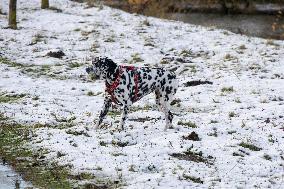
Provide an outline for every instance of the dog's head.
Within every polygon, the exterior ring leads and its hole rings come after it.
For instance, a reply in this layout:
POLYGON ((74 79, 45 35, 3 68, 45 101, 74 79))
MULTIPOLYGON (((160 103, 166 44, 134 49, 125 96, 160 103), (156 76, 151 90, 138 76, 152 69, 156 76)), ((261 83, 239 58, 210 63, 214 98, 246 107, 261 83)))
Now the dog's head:
POLYGON ((86 70, 87 73, 98 79, 103 79, 110 78, 114 73, 117 66, 112 60, 107 58, 108 57, 97 57, 92 59, 92 66, 87 67, 86 70))

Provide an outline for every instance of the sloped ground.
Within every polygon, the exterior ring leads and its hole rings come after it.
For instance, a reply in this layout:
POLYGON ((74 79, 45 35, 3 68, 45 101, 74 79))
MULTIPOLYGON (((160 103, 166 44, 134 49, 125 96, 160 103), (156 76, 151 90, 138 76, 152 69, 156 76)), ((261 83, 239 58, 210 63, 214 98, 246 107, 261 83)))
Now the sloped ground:
POLYGON ((151 18, 124 12, 99 5, 94 7, 65 0, 49 2, 58 10, 40 10, 39 2, 32 0, 26 1, 20 0, 18 7, 19 30, 5 29, 7 17, 0 15, 1 83, 0 110, 2 115, 21 123, 34 126, 36 134, 31 143, 34 149, 44 148, 49 152, 45 161, 54 161, 62 165, 69 165, 76 173, 87 172, 96 176, 93 183, 103 179, 125 188, 250 188, 254 187, 265 188, 279 188, 283 187, 284 131, 284 61, 283 42, 251 38, 212 28, 204 28, 182 23, 151 18), (108 56, 120 64, 126 64, 158 66, 185 65, 185 71, 179 76, 180 86, 173 109, 176 115, 174 119, 174 129, 163 132, 164 125, 163 114, 157 111, 153 96, 149 95, 133 106, 125 131, 120 132, 116 130, 120 116, 115 108, 104 122, 104 128, 96 132, 93 127, 103 102, 104 83, 100 81, 91 81, 85 74, 86 61, 92 56, 108 56), (214 85, 203 85, 192 87, 186 87, 186 82, 199 79, 212 81, 214 85), (63 50, 65 55, 61 59, 48 56, 48 52, 63 50), (193 130, 198 136, 192 134, 193 130))

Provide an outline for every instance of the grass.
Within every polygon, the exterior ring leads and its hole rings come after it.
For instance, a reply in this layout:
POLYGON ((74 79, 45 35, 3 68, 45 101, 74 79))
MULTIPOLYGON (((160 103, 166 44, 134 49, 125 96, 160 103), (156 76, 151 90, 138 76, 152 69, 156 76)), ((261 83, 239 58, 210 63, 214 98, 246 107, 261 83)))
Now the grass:
POLYGON ((228 134, 232 135, 231 134, 237 133, 237 131, 233 130, 229 131, 228 130, 228 134))
MULTIPOLYGON (((274 143, 275 141, 273 137, 271 134, 268 136, 268 140, 270 143, 274 143)), ((1 115, 1 114, 0 114, 1 115)), ((1 116, 0 117, 1 117, 1 116)))
POLYGON ((236 98, 235 101, 237 103, 241 103, 241 102, 240 98, 236 98))
POLYGON ((239 146, 250 149, 250 150, 255 151, 259 151, 263 149, 261 148, 260 148, 252 144, 247 143, 243 142, 242 141, 239 145, 239 146))
POLYGON ((178 107, 182 106, 181 105, 181 99, 175 99, 169 104, 172 106, 176 105, 178 107))
POLYGON ((96 30, 93 30, 89 31, 81 31, 81 35, 83 36, 87 36, 91 34, 96 32, 96 30))
POLYGON ((266 45, 269 45, 278 47, 280 45, 274 42, 276 41, 269 39, 271 40, 267 40, 266 45))
POLYGON ((98 50, 100 47, 99 43, 97 42, 95 43, 91 46, 90 51, 95 52, 93 53, 98 52, 98 50))
POLYGON ((30 76, 34 76, 36 77, 43 76, 54 77, 56 77, 51 74, 51 66, 47 65, 39 65, 41 66, 35 65, 25 65, 18 63, 12 61, 6 58, 2 57, 0 57, 0 64, 4 64, 10 67, 13 67, 18 69, 21 70, 21 73, 26 74, 30 76))
POLYGON ((148 19, 145 19, 142 23, 142 25, 147 26, 151 26, 151 25, 148 19))
POLYGON ((224 58, 225 61, 229 61, 237 59, 237 57, 235 57, 229 54, 226 54, 224 58))
POLYGON ((72 188, 72 181, 70 181, 70 174, 68 168, 60 166, 55 163, 48 165, 40 160, 45 158, 45 152, 43 149, 36 151, 32 151, 27 147, 33 136, 32 131, 25 126, 17 124, 10 124, 0 123, 0 127, 2 132, 0 132, 0 151, 1 157, 5 159, 18 172, 22 175, 25 180, 31 181, 34 186, 40 188, 72 188), (18 160, 21 159, 21 161, 18 160))
POLYGON ((115 157, 122 156, 128 156, 126 154, 118 152, 119 153, 114 152, 116 153, 111 153, 111 155, 115 157))
MULTIPOLYGON (((164 59, 163 58, 160 62, 160 64, 166 65, 164 64, 170 64, 170 62, 168 60, 164 59)), ((145 46, 146 46, 146 45, 145 44, 145 46)))
POLYGON ((131 55, 132 58, 129 62, 129 64, 134 64, 140 62, 144 62, 144 60, 140 57, 139 53, 136 53, 131 55))
POLYGON ((121 112, 120 111, 112 110, 114 111, 110 111, 106 114, 109 116, 114 117, 121 115, 121 112))
POLYGON ((236 156, 244 157, 244 155, 237 152, 233 152, 234 153, 231 155, 236 156))
POLYGON ((248 68, 251 70, 256 70, 257 71, 261 69, 261 66, 259 64, 255 63, 251 64, 248 68))
POLYGON ((238 47, 240 48, 238 49, 242 50, 246 50, 247 49, 245 45, 242 45, 238 47))
POLYGON ((178 121, 178 123, 176 124, 181 125, 193 128, 197 128, 197 125, 195 123, 188 121, 189 122, 178 121))
POLYGON ((39 96, 36 96, 31 99, 35 101, 39 100, 39 96))
POLYGON ((67 130, 66 133, 72 135, 76 136, 83 135, 86 137, 90 137, 90 135, 84 131, 79 131, 67 130))
POLYGON ((135 172, 137 172, 135 168, 136 168, 135 165, 131 164, 129 167, 128 171, 135 172))
POLYGON ((4 121, 8 119, 4 114, 0 112, 0 121, 4 121))
POLYGON ((180 56, 187 57, 193 56, 191 55, 193 54, 191 50, 182 50, 180 54, 180 56))
POLYGON ((213 163, 211 159, 213 159, 213 157, 212 156, 204 157, 203 156, 203 155, 201 151, 200 152, 196 152, 192 151, 192 150, 193 145, 192 147, 187 149, 185 152, 179 153, 175 153, 171 154, 171 156, 176 158, 180 160, 192 161, 198 163, 203 163, 212 165, 213 163))
POLYGON ((230 87, 223 87, 221 90, 221 92, 225 93, 223 92, 225 92, 229 93, 234 91, 233 87, 232 86, 230 87))
POLYGON ((236 113, 234 112, 229 112, 229 117, 232 118, 232 117, 236 117, 236 113))
POLYGON ((71 63, 67 65, 71 68, 77 68, 83 65, 84 64, 81 64, 77 62, 71 62, 71 63))
POLYGON ((216 120, 210 120, 210 123, 214 124, 219 122, 216 120))
MULTIPOLYGON (((93 174, 85 172, 77 173, 72 173, 71 170, 73 166, 69 164, 65 165, 59 165, 56 161, 46 160, 47 155, 49 152, 43 148, 34 149, 30 144, 34 137, 36 137, 35 129, 43 127, 43 125, 38 125, 32 126, 19 124, 9 119, 9 122, 5 121, 9 118, 5 117, 3 113, 0 113, 0 157, 13 167, 15 171, 21 175, 25 181, 30 181, 35 188, 58 188, 62 189, 77 188, 109 188, 105 185, 114 186, 114 182, 109 179, 95 177, 93 174)), ((57 158, 59 158, 66 155, 61 152, 57 152, 57 158)), ((48 127, 45 124, 44 127, 48 127)), ((76 132, 71 134, 77 134, 76 132)))
POLYGON ((52 10, 58 13, 61 13, 62 11, 62 9, 52 6, 51 7, 50 5, 49 10, 52 10))
MULTIPOLYGON (((55 79, 64 80, 69 79, 69 77, 64 75, 60 75, 62 72, 55 73, 52 71, 52 67, 49 65, 25 65, 18 63, 12 61, 4 57, 1 57, 0 55, 0 64, 4 64, 10 67, 13 67, 18 69, 22 72, 21 73, 25 74, 29 76, 37 77, 44 76, 55 79)), ((76 67, 77 65, 78 64, 74 65, 72 65, 76 67)))
POLYGON ((53 116, 57 122, 62 123, 70 123, 71 124, 75 119, 76 121, 76 117, 75 116, 67 117, 61 117, 55 114, 56 113, 51 113, 51 116, 53 116))
POLYGON ((9 94, 3 93, 1 94, 0 92, 0 103, 9 103, 14 102, 26 96, 26 94, 9 94))
POLYGON ((76 176, 77 179, 80 180, 90 180, 96 177, 94 175, 90 173, 83 172, 77 175, 76 176))
POLYGON ((130 112, 135 112, 140 110, 145 111, 152 110, 153 108, 153 107, 149 105, 146 105, 142 107, 140 106, 134 106, 130 107, 130 112))
POLYGON ((187 66, 192 70, 189 70, 193 73, 196 73, 197 71, 196 66, 194 65, 189 65, 191 66, 187 66))
POLYGON ((143 123, 147 121, 150 121, 158 119, 156 118, 151 117, 145 116, 147 117, 141 117, 133 118, 129 118, 128 121, 142 122, 143 123))
POLYGON ((208 136, 212 136, 217 137, 218 136, 217 129, 216 127, 213 127, 213 132, 207 134, 208 136))
POLYGON ((99 144, 101 146, 107 146, 107 143, 103 141, 100 141, 99 144))
POLYGON ((51 66, 47 65, 43 65, 39 66, 30 66, 26 68, 22 69, 22 73, 27 74, 33 76, 39 77, 41 75, 49 76, 49 74, 51 70, 51 66))
POLYGON ((263 158, 269 161, 271 161, 272 158, 270 158, 272 157, 267 154, 264 154, 263 158))
POLYGON ((195 183, 198 183, 203 184, 204 182, 199 178, 188 175, 187 176, 184 172, 183 175, 182 175, 184 179, 189 180, 195 183))
POLYGON ((102 94, 102 92, 99 92, 95 93, 91 91, 88 91, 87 94, 87 96, 97 96, 102 94))
POLYGON ((46 37, 40 34, 35 34, 37 35, 33 36, 32 41, 30 44, 30 45, 34 45, 40 42, 44 42, 44 38, 46 37))
POLYGON ((110 36, 103 41, 106 42, 112 43, 115 42, 115 36, 113 35, 111 36, 110 36))
MULTIPOLYGON (((144 45, 144 46, 155 47, 155 45, 151 42, 146 42, 144 45)), ((164 62, 161 62, 162 65, 164 62)))
POLYGON ((14 67, 18 68, 27 67, 25 65, 18 63, 12 61, 4 57, 1 57, 0 55, 0 64, 4 64, 10 67, 14 67))
POLYGON ((94 96, 94 92, 90 91, 88 91, 87 94, 87 96, 94 96))
POLYGON ((112 140, 112 145, 120 147, 125 147, 129 145, 129 142, 128 141, 124 142, 112 140))

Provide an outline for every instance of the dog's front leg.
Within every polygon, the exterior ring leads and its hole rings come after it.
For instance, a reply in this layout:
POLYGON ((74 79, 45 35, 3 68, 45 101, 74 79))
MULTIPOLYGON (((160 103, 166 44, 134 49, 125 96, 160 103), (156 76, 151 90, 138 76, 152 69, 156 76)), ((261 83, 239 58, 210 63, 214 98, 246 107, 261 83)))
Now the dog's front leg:
POLYGON ((127 118, 129 107, 126 105, 124 105, 122 115, 121 114, 120 128, 118 129, 124 130, 124 127, 125 121, 127 118))
POLYGON ((104 103, 103 108, 100 113, 99 120, 96 125, 95 128, 96 129, 98 129, 99 126, 102 122, 104 118, 108 112, 109 109, 111 105, 111 100, 107 95, 104 100, 104 103))

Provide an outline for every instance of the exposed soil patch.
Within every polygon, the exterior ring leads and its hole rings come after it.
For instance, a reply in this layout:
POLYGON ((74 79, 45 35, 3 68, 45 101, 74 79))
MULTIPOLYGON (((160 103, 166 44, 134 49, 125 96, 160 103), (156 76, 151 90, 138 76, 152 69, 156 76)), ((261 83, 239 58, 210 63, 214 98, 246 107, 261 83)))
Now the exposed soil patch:
POLYGON ((143 122, 143 123, 147 121, 157 120, 157 118, 153 118, 146 116, 148 117, 142 118, 130 118, 127 120, 132 121, 139 122, 143 122))
POLYGON ((193 80, 195 81, 189 81, 185 83, 184 84, 185 87, 198 86, 196 85, 208 84, 212 85, 214 83, 210 81, 209 81, 193 80))
POLYGON ((198 153, 194 152, 190 151, 192 150, 187 150, 186 152, 180 153, 175 153, 171 154, 171 156, 176 158, 180 160, 192 161, 198 163, 203 163, 211 165, 213 165, 213 163, 211 159, 213 159, 213 157, 211 156, 206 157, 208 158, 203 157, 201 152, 198 153))
POLYGON ((52 51, 48 52, 47 55, 48 56, 56 58, 61 58, 66 55, 65 54, 63 51, 59 50, 60 51, 53 51, 55 52, 52 51))
POLYGON ((200 141, 201 140, 198 135, 198 134, 193 131, 194 132, 192 132, 187 136, 182 136, 183 139, 186 140, 200 141))

